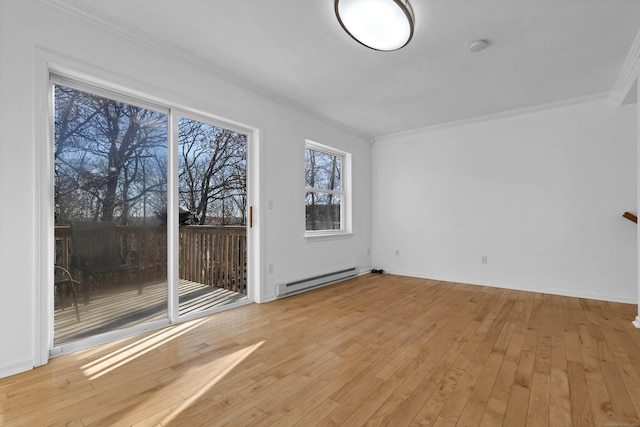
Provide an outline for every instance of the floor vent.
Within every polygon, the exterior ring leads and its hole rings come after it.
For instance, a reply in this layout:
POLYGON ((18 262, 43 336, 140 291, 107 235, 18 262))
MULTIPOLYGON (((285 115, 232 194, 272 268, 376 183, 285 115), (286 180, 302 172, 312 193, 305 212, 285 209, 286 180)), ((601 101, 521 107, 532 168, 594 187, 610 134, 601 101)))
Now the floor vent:
POLYGON ((284 284, 278 286, 278 297, 282 297, 305 291, 311 289, 331 284, 344 279, 356 276, 359 270, 355 267, 330 273, 320 275, 313 277, 284 284))

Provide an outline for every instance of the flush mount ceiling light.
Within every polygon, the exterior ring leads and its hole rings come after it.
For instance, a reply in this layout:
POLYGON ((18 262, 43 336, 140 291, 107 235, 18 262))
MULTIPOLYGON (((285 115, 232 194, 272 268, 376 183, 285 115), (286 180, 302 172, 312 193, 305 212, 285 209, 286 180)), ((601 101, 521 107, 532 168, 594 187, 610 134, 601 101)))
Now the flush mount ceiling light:
POLYGON ((412 9, 407 0, 335 0, 335 13, 342 27, 350 36, 363 45, 375 50, 386 51, 398 50, 406 45, 412 39, 414 28, 414 17, 412 9))

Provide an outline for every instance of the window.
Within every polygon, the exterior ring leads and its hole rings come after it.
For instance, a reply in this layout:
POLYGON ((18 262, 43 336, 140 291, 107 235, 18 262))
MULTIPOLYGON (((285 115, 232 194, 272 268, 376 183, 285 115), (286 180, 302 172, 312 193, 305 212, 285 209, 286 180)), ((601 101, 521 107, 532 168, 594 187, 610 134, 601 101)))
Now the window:
POLYGON ((305 202, 306 232, 308 236, 332 234, 342 234, 350 232, 349 199, 348 189, 350 154, 307 140, 305 152, 305 179, 306 191, 305 202))

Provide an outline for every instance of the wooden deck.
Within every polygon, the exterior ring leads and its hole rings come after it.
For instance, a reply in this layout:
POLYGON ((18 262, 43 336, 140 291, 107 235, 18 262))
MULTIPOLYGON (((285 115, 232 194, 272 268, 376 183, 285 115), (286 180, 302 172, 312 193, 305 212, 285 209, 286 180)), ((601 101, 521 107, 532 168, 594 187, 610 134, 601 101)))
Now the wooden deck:
MULTIPOLYGON (((71 295, 63 297, 64 311, 60 307, 60 303, 57 297, 54 315, 55 329, 54 344, 58 345, 106 332, 124 328, 167 317, 167 282, 159 282, 144 286, 142 295, 138 295, 137 287, 132 287, 92 293, 90 304, 86 305, 82 302, 82 298, 78 295, 80 321, 77 320, 76 313, 71 295)), ((181 279, 179 286, 180 301, 179 306, 179 315, 203 311, 246 299, 248 295, 181 279)))

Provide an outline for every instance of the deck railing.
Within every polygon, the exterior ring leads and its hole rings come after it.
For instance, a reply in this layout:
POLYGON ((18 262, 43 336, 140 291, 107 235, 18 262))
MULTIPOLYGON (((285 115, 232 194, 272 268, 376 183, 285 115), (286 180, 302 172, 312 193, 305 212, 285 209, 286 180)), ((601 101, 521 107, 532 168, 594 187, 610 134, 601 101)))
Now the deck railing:
MULTIPOLYGON (((179 226, 179 278, 242 293, 246 291, 246 228, 242 227, 196 225, 196 226, 179 226)), ((138 253, 140 261, 140 280, 146 282, 165 280, 167 265, 167 234, 165 226, 117 226, 117 234, 122 252, 133 250, 138 253)), ((73 252, 70 226, 55 226, 55 263, 69 270, 71 256, 73 252)))
POLYGON ((246 281, 246 227, 240 227, 181 226, 179 236, 179 271, 180 278, 241 293, 245 293, 246 281))

